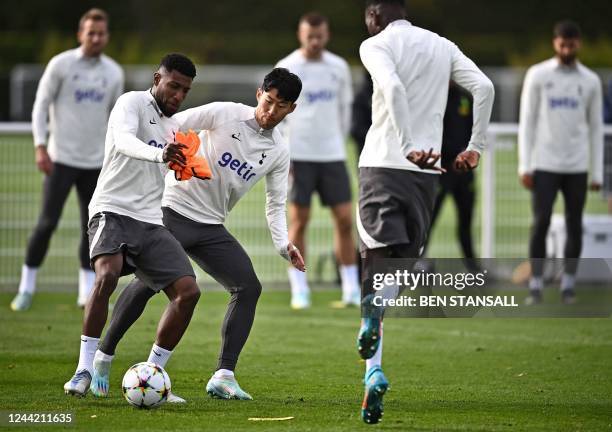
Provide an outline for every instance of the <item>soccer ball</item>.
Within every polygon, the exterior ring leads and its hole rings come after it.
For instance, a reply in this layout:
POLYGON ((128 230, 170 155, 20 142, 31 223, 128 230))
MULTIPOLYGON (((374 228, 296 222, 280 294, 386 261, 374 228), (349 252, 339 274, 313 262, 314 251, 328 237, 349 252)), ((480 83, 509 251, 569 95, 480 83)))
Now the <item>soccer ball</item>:
POLYGON ((165 403, 171 388, 171 382, 169 376, 162 367, 151 362, 141 362, 130 367, 124 375, 122 383, 122 389, 125 399, 132 405, 139 408, 157 408, 165 403))

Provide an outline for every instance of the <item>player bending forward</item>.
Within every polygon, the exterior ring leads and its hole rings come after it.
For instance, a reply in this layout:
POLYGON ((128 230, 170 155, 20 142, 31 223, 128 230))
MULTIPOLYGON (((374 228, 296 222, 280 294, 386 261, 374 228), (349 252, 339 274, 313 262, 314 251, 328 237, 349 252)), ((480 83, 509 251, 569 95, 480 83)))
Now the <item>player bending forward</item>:
MULTIPOLYGON (((164 224, 176 237, 190 257, 205 271, 222 284, 231 295, 222 329, 222 344, 216 372, 209 380, 205 390, 212 396, 227 399, 253 399, 250 395, 241 389, 233 375, 241 351, 247 339, 253 323, 256 307, 262 288, 249 257, 238 241, 223 226, 226 216, 240 199, 262 178, 266 178, 266 215, 273 242, 280 255, 289 260, 295 268, 305 272, 304 261, 299 251, 288 239, 285 210, 289 169, 289 157, 288 146, 274 127, 294 110, 302 87, 300 79, 286 69, 276 68, 267 75, 257 93, 257 107, 227 102, 213 103, 187 110, 174 116, 182 129, 206 130, 208 144, 200 146, 200 152, 211 164, 212 180, 205 182, 193 180, 177 182, 171 172, 167 177, 162 207, 164 224)), ((156 292, 147 286, 147 281, 139 278, 131 282, 118 299, 108 331, 95 357, 92 393, 105 396, 108 387, 110 366, 118 341, 141 314, 147 302, 156 292)), ((154 344, 148 360, 165 367, 172 352, 154 344)))

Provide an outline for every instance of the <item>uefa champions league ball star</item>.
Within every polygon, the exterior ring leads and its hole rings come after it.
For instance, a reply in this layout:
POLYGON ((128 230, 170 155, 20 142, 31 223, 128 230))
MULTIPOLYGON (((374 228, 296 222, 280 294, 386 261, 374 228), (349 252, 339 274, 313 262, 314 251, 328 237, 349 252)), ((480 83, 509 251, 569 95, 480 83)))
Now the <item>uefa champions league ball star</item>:
POLYGON ((171 382, 169 376, 162 367, 151 362, 141 362, 130 367, 124 375, 122 383, 122 389, 125 399, 132 405, 139 408, 157 408, 165 403, 170 392, 171 386, 171 382))

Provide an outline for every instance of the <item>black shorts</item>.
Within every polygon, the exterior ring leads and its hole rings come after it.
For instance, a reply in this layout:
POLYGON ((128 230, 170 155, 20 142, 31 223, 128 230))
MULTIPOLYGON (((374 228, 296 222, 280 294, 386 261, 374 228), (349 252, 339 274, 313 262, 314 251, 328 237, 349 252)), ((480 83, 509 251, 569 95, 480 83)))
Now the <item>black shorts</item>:
POLYGON ((139 221, 130 217, 110 212, 102 212, 93 216, 88 225, 89 249, 92 268, 96 258, 101 255, 111 255, 122 252, 124 257, 124 263, 121 276, 133 273, 149 287, 157 292, 169 286, 183 276, 191 276, 195 278, 195 274, 187 256, 179 243, 171 233, 163 226, 139 221))
POLYGON ((289 196, 290 202, 303 207, 310 207, 312 192, 317 191, 323 206, 333 207, 339 204, 347 203, 351 201, 351 197, 350 182, 346 166, 344 161, 328 162, 318 162, 292 161, 289 178, 289 196))
POLYGON ((408 170, 368 167, 359 169, 359 198, 357 214, 357 226, 360 239, 360 251, 397 245, 410 245, 414 257, 420 256, 430 228, 438 181, 438 175, 408 170))

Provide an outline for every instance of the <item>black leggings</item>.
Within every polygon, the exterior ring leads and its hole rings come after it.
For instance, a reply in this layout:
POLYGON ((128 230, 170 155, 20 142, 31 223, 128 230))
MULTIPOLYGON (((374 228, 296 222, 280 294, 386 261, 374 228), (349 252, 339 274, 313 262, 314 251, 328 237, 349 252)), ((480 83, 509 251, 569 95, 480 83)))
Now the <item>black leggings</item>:
POLYGON ((79 247, 79 256, 81 267, 85 269, 90 269, 87 232, 88 214, 88 206, 96 186, 100 169, 80 169, 58 163, 54 163, 53 169, 50 175, 45 176, 43 187, 43 202, 41 212, 36 226, 29 240, 26 252, 25 263, 28 267, 38 268, 42 263, 47 253, 51 237, 57 226, 66 200, 74 184, 76 187, 79 204, 81 228, 81 237, 79 247))
POLYGON ((560 189, 564 197, 567 237, 564 253, 566 260, 564 272, 575 275, 582 247, 582 215, 586 199, 587 185, 587 173, 569 174, 564 174, 541 171, 534 171, 534 185, 532 193, 532 203, 534 218, 529 251, 532 264, 532 271, 534 276, 541 276, 543 272, 543 260, 546 256, 546 238, 557 193, 560 189))
POLYGON ((456 207, 458 220, 457 229, 457 235, 463 252, 464 258, 471 259, 475 258, 472 236, 472 224, 475 200, 474 175, 471 171, 463 174, 459 174, 452 171, 448 171, 440 176, 440 185, 434 207, 431 228, 433 232, 433 227, 442 207, 445 198, 448 193, 451 193, 456 207))
MULTIPOLYGON (((168 208, 163 208, 165 226, 174 234, 191 258, 206 272, 222 285, 231 295, 221 330, 222 338, 222 345, 216 369, 235 369, 239 356, 248 338, 254 320, 256 307, 262 288, 249 257, 237 240, 221 225, 214 225, 199 223, 184 217, 168 208)), ((114 354, 116 346, 124 334, 142 313, 147 302, 155 293, 144 285, 140 280, 135 279, 123 290, 116 303, 108 330, 100 347, 101 351, 110 355, 114 354)))

